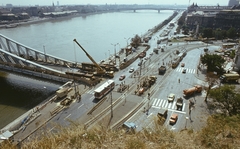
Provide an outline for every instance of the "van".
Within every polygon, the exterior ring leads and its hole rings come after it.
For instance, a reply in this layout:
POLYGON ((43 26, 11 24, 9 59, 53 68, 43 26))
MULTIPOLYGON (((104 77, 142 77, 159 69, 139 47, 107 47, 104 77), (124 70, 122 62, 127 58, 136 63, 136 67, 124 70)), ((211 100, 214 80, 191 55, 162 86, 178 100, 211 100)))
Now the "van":
POLYGON ((167 118, 168 110, 166 109, 161 109, 157 112, 159 113, 157 114, 159 118, 162 117, 166 119, 167 118))

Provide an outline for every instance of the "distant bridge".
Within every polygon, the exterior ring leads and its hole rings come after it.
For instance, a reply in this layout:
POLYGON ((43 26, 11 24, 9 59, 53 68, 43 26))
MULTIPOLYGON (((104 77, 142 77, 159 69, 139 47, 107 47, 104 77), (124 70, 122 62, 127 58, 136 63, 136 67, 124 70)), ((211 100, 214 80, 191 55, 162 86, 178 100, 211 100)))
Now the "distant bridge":
POLYGON ((0 69, 3 69, 9 71, 33 76, 56 81, 66 82, 74 78, 75 79, 84 83, 88 85, 92 85, 96 83, 98 80, 91 80, 81 77, 74 76, 66 74, 66 72, 71 72, 75 70, 76 71, 74 68, 78 65, 74 62, 53 56, 48 54, 26 46, 11 39, 6 37, 6 36, 0 34, 0 69))
POLYGON ((135 12, 138 10, 157 10, 158 12, 159 14, 161 10, 174 10, 178 11, 181 10, 185 10, 188 8, 183 8, 172 6, 174 7, 168 7, 160 5, 120 5, 115 8, 114 9, 119 11, 123 11, 132 10, 135 12))

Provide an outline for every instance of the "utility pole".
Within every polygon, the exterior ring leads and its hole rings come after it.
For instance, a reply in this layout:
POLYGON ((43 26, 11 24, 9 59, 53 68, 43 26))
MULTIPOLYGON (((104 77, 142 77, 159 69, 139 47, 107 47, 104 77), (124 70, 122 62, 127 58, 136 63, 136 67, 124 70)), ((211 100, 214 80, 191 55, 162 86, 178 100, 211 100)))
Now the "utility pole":
POLYGON ((44 52, 45 62, 47 62, 46 51, 45 50, 45 46, 43 46, 44 52))
POLYGON ((114 57, 115 61, 115 66, 116 64, 116 45, 120 44, 118 43, 114 44, 110 44, 114 46, 114 53, 115 59, 114 57))
POLYGON ((111 119, 113 117, 113 113, 112 100, 112 90, 110 94, 111 104, 111 119))

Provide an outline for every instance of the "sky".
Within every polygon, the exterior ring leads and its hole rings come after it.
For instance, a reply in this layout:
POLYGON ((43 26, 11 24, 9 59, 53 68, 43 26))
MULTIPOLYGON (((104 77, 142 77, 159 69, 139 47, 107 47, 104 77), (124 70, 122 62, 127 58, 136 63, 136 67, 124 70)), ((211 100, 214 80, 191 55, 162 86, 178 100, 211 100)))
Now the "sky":
POLYGON ((223 6, 227 6, 229 0, 0 0, 0 5, 4 6, 7 4, 12 4, 15 6, 30 6, 41 5, 52 5, 52 3, 57 4, 57 1, 59 1, 59 4, 62 5, 68 5, 79 4, 83 5, 90 4, 140 4, 138 5, 145 4, 150 4, 163 5, 167 4, 178 5, 186 5, 194 3, 196 3, 200 6, 207 6, 220 4, 218 5, 223 6))

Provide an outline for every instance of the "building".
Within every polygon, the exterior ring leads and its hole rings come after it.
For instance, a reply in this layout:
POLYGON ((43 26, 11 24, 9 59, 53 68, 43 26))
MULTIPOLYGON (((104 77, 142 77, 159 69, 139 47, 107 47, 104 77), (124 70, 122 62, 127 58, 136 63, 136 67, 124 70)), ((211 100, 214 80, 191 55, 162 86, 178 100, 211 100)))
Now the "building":
POLYGON ((239 4, 239 0, 229 0, 228 6, 240 5, 239 4))
POLYGON ((215 20, 216 12, 206 13, 205 13, 201 11, 196 11, 198 12, 194 12, 187 14, 187 18, 186 22, 187 26, 191 29, 196 28, 197 25, 200 25, 198 26, 209 28, 207 27, 212 28, 213 28, 215 24, 215 20))
POLYGON ((233 10, 223 10, 216 14, 215 21, 215 28, 220 28, 226 30, 227 30, 232 27, 238 30, 239 28, 240 30, 240 9, 235 9, 233 10))
POLYGON ((211 28, 216 29, 218 28, 226 30, 230 29, 232 27, 238 30, 240 30, 240 5, 235 5, 231 7, 225 6, 197 6, 197 4, 194 4, 188 7, 188 12, 186 20, 186 24, 191 30, 193 29, 195 30, 198 24, 201 28, 211 28))

